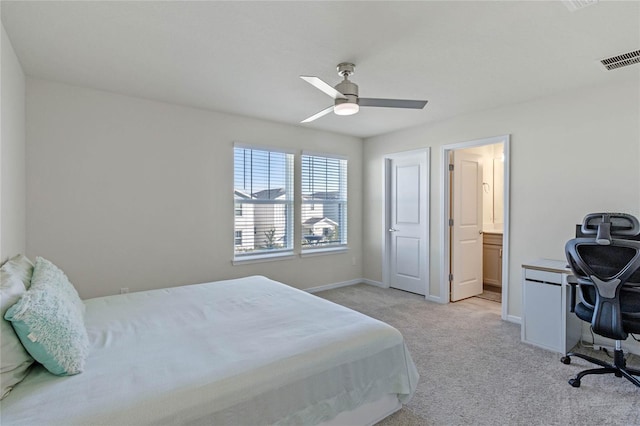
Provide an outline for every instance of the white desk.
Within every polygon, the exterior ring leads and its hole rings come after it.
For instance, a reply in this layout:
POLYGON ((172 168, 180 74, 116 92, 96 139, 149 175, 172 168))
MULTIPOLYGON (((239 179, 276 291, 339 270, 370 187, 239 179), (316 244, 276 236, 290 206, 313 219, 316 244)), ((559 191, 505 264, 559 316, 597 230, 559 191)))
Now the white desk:
POLYGON ((581 332, 581 321, 575 314, 570 312, 569 287, 567 283, 567 277, 571 275, 571 270, 567 268, 566 261, 540 259, 522 265, 523 269, 523 313, 521 329, 521 341, 563 354, 567 353, 580 340, 581 332))

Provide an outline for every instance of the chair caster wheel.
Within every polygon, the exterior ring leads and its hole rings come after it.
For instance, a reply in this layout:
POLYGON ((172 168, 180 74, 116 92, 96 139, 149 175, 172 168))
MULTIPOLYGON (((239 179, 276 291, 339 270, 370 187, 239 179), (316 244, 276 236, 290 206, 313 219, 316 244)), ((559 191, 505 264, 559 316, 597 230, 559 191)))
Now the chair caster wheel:
POLYGON ((566 365, 569 365, 571 362, 571 358, 568 356, 564 356, 561 358, 561 362, 566 365))
POLYGON ((581 383, 579 379, 571 378, 568 382, 571 386, 576 388, 580 387, 581 383))

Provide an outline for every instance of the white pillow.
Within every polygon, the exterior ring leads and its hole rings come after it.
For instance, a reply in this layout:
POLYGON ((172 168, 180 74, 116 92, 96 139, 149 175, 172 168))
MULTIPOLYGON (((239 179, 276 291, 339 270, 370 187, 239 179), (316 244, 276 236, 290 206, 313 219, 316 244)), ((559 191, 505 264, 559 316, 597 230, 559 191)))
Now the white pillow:
POLYGON ((25 256, 20 253, 12 258, 2 265, 2 272, 17 276, 23 283, 25 288, 29 289, 34 268, 34 264, 25 256))
POLYGON ((24 348, 9 321, 4 320, 5 312, 17 302, 26 291, 25 285, 30 286, 31 276, 33 269, 33 265, 24 255, 17 255, 0 267, 0 395, 0 399, 4 398, 9 393, 11 389, 26 377, 29 368, 34 361, 24 348))

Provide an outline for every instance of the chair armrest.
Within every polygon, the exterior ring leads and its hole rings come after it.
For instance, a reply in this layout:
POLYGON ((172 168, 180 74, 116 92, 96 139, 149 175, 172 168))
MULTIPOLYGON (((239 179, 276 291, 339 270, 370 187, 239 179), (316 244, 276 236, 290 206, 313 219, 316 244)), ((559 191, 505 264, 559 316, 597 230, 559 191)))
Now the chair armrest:
POLYGON ((570 287, 570 312, 573 313, 575 312, 576 300, 576 287, 578 283, 577 277, 573 275, 569 275, 567 278, 567 282, 570 287))

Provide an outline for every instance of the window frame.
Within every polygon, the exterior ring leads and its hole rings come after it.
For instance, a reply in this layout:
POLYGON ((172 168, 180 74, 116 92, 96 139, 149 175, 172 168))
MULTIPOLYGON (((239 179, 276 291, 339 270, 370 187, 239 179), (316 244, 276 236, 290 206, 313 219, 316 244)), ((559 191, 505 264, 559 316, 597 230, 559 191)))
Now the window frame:
MULTIPOLYGON (((247 219, 248 209, 244 209, 244 205, 253 205, 252 211, 259 205, 284 205, 285 229, 284 234, 286 239, 285 248, 265 249, 254 249, 254 251, 243 253, 238 252, 234 233, 233 257, 232 262, 234 264, 281 259, 294 256, 295 246, 295 213, 296 175, 295 170, 296 152, 286 149, 238 143, 234 143, 233 150, 233 158, 234 162, 233 169, 234 225, 233 223, 234 232, 238 230, 236 220, 240 218, 247 219), (235 161, 237 149, 257 151, 281 154, 285 155, 285 166, 288 176, 285 174, 285 190, 286 198, 282 200, 262 200, 256 199, 240 200, 236 199, 236 166, 235 161), (239 203, 243 214, 237 215, 239 203)), ((250 226, 254 240, 256 233, 256 222, 252 220, 250 226)))
POLYGON ((322 152, 307 151, 303 150, 300 156, 300 167, 299 182, 301 198, 300 217, 298 224, 300 227, 300 257, 324 254, 331 254, 339 252, 346 252, 348 249, 348 178, 349 162, 348 157, 342 155, 322 152), (303 186, 304 178, 304 157, 315 157, 341 161, 339 176, 339 195, 337 200, 317 199, 305 200, 303 194, 304 190, 303 186), (338 244, 330 244, 318 247, 308 244, 303 244, 304 219, 303 214, 305 205, 310 206, 309 211, 315 211, 316 205, 323 205, 323 210, 325 205, 336 205, 340 219, 338 221, 338 231, 340 235, 338 244))

